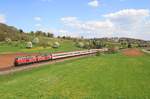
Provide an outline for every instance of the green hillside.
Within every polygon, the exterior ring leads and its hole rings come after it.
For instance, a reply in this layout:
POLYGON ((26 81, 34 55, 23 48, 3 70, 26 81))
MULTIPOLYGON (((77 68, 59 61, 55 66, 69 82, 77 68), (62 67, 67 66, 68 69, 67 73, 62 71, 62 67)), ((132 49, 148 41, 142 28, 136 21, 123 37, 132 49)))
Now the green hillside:
POLYGON ((58 48, 53 48, 50 46, 45 47, 38 45, 38 46, 36 45, 32 47, 34 48, 28 49, 25 47, 26 43, 24 42, 13 42, 12 44, 0 43, 0 53, 5 53, 20 52, 57 52, 66 51, 81 50, 81 48, 77 48, 79 47, 75 46, 75 42, 74 42, 71 40, 64 40, 53 38, 48 40, 52 43, 54 43, 56 41, 60 42, 60 47, 58 48))
POLYGON ((50 65, 29 71, 20 72, 13 74, 5 76, 0 76, 0 95, 2 99, 145 99, 149 99, 150 95, 150 78, 149 80, 150 73, 149 69, 150 59, 149 61, 150 56, 146 55, 137 57, 130 57, 124 56, 120 54, 108 54, 110 55, 96 56, 67 61, 60 63, 50 65))
POLYGON ((23 30, 15 28, 15 27, 0 23, 0 53, 4 53, 21 52, 37 52, 42 53, 47 52, 51 52, 68 51, 77 50, 81 49, 79 48, 75 45, 75 41, 72 39, 67 39, 54 37, 54 35, 52 33, 40 31, 32 31, 29 33, 25 33, 23 30), (55 42, 58 42, 60 44, 59 48, 54 48, 52 47, 55 42), (32 48, 26 48, 28 42, 32 42, 32 48), (36 38, 38 38, 38 43, 36 44, 33 43, 33 40, 36 38))

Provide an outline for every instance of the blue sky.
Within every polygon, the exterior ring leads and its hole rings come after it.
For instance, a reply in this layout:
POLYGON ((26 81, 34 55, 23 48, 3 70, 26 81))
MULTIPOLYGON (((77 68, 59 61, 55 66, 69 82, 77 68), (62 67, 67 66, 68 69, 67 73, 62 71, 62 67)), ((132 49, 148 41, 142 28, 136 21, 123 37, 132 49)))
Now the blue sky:
POLYGON ((150 39, 150 34, 149 30, 150 20, 149 14, 150 6, 150 0, 1 0, 0 3, 0 22, 7 23, 5 24, 16 26, 17 28, 21 28, 25 31, 38 30, 48 31, 52 32, 56 35, 78 36, 93 37, 120 36, 133 37, 145 39, 150 39), (141 23, 132 24, 137 20, 138 17, 141 23), (143 26, 139 26, 139 24, 145 24, 143 28, 143 26), (135 26, 134 29, 129 29, 134 25, 135 26))

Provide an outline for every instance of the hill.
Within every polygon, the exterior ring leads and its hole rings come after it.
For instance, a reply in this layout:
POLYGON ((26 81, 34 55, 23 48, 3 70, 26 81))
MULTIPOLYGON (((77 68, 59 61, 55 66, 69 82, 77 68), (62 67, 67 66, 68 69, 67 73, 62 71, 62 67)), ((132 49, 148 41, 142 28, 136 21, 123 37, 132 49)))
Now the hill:
POLYGON ((53 35, 54 34, 47 32, 39 31, 33 32, 35 31, 32 31, 29 33, 24 32, 22 29, 17 29, 17 28, 13 26, 9 26, 5 24, 1 23, 0 24, 0 41, 5 41, 6 38, 9 38, 13 41, 21 41, 19 40, 29 41, 34 37, 36 36, 41 37, 51 37, 52 39, 53 35))
POLYGON ((24 32, 22 29, 18 29, 12 26, 9 26, 5 24, 0 23, 0 53, 23 52, 49 52, 64 51, 77 50, 81 48, 76 47, 74 42, 73 39, 67 38, 54 38, 54 35, 52 33, 40 31, 32 31, 29 33, 24 32), (38 44, 34 44, 32 48, 28 49, 26 48, 27 42, 34 42, 32 41, 36 38, 38 38, 38 44), (60 48, 52 48, 52 45, 56 42, 60 43, 60 48))
POLYGON ((5 24, 0 23, 0 41, 4 41, 6 37, 7 38, 11 38, 13 40, 17 40, 21 38, 21 36, 23 36, 23 34, 21 34, 19 30, 16 28, 12 26, 9 26, 5 24))

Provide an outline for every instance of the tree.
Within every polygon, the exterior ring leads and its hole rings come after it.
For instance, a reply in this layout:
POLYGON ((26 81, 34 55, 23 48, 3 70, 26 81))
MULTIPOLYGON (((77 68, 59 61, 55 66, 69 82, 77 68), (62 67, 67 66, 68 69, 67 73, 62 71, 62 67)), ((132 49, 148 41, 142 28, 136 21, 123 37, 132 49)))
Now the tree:
POLYGON ((52 45, 51 42, 47 42, 47 45, 50 46, 52 45))
POLYGON ((37 36, 44 36, 43 32, 41 31, 36 31, 35 34, 37 36))
POLYGON ((57 36, 57 38, 62 38, 59 36, 57 36))
POLYGON ((101 48, 106 46, 107 45, 103 42, 105 41, 102 41, 94 39, 95 40, 90 41, 90 47, 93 48, 101 48))
POLYGON ((77 47, 82 48, 84 47, 84 43, 82 42, 77 42, 77 47))
POLYGON ((5 42, 10 43, 11 43, 11 39, 9 38, 5 38, 5 42))
POLYGON ((131 48, 132 47, 131 43, 128 43, 128 48, 131 48))
POLYGON ((38 44, 39 42, 39 38, 37 37, 33 39, 32 43, 34 44, 38 44))
POLYGON ((87 42, 84 44, 84 48, 89 49, 90 48, 90 44, 91 43, 87 42))
POLYGON ((59 48, 60 46, 61 45, 57 42, 54 42, 52 46, 54 48, 59 48))
POLYGON ((64 36, 61 38, 66 39, 66 37, 64 36))
POLYGON ((32 48, 33 46, 32 47, 32 42, 27 42, 26 47, 27 48, 32 48))
POLYGON ((53 38, 55 36, 53 34, 48 32, 47 35, 49 37, 53 38))
POLYGON ((34 31, 30 31, 30 34, 33 35, 34 35, 34 31))
POLYGON ((23 33, 25 32, 21 29, 19 29, 20 34, 21 33, 23 33))

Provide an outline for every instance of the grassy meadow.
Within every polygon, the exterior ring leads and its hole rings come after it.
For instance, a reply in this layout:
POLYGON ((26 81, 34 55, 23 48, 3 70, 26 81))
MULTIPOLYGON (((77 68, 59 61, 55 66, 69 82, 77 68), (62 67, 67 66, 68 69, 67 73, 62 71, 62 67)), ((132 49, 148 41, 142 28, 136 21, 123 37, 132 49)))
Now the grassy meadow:
POLYGON ((0 76, 0 93, 1 99, 149 99, 150 97, 150 65, 149 67, 150 61, 150 55, 146 54, 143 56, 135 57, 131 57, 125 56, 120 53, 115 54, 110 54, 99 56, 95 56, 77 59, 67 61, 60 63, 53 64, 42 67, 28 71, 18 72, 10 75, 0 76))
POLYGON ((37 53, 52 52, 56 52, 67 51, 80 50, 82 49, 78 47, 74 44, 76 43, 72 41, 74 40, 67 40, 52 38, 50 39, 45 39, 41 41, 44 42, 48 42, 48 41, 52 44, 54 42, 58 42, 60 43, 60 47, 58 48, 53 48, 50 46, 43 47, 41 44, 41 46, 39 45, 33 45, 33 48, 29 49, 26 48, 25 45, 26 47, 26 42, 20 41, 16 42, 14 41, 10 44, 8 44, 4 42, 0 42, 0 53, 9 53, 22 52, 33 53, 37 53))

